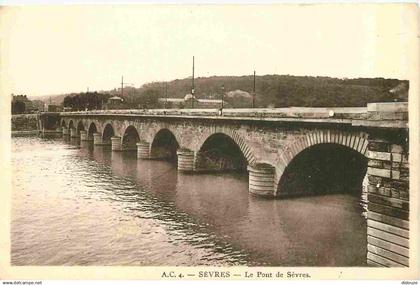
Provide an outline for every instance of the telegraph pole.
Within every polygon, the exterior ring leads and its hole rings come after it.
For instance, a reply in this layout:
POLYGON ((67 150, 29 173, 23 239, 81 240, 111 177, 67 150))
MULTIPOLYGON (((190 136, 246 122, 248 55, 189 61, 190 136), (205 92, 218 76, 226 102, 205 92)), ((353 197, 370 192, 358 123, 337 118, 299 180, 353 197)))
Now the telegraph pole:
MULTIPOLYGON (((135 84, 131 83, 129 83, 125 82, 124 84, 123 77, 122 75, 121 82, 121 97, 123 97, 124 93, 123 89, 125 84, 126 86, 129 85, 133 86, 135 84)), ((127 98, 127 100, 131 99, 129 98, 127 98)), ((126 101, 128 102, 130 101, 126 101)))
POLYGON ((255 102, 256 90, 255 91, 256 87, 256 72, 254 69, 253 82, 253 87, 252 102, 252 108, 256 107, 255 106, 255 102))
POLYGON ((193 55, 193 59, 192 74, 192 88, 191 92, 192 96, 192 108, 194 108, 195 93, 194 78, 194 57, 193 55))
MULTIPOLYGON (((88 110, 90 107, 89 100, 87 104, 86 110, 88 110)), ((86 94, 89 95, 89 87, 87 87, 87 90, 86 94)))
POLYGON ((165 110, 167 107, 167 102, 168 98, 167 93, 167 82, 165 82, 165 110))
POLYGON ((224 94, 225 90, 224 83, 221 87, 221 92, 222 92, 221 96, 222 100, 221 105, 221 113, 222 115, 224 104, 224 94))
POLYGON ((123 97, 123 85, 124 85, 123 81, 123 77, 122 75, 121 84, 121 97, 123 97))

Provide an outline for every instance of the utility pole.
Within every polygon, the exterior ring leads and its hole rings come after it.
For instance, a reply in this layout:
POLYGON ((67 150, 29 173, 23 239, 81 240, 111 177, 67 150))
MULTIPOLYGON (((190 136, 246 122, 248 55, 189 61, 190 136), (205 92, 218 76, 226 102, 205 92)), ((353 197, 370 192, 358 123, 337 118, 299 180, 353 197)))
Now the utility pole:
MULTIPOLYGON (((121 82, 121 97, 123 97, 124 93, 123 89, 125 84, 125 86, 129 85, 132 86, 135 84, 131 83, 129 83, 125 82, 124 84, 123 77, 122 75, 121 82)), ((128 97, 127 101, 129 99, 128 97)))
POLYGON ((222 94, 221 98, 222 96, 221 109, 221 114, 223 113, 224 101, 224 92, 225 90, 224 83, 221 87, 222 94))
POLYGON ((123 81, 123 77, 122 75, 121 84, 121 97, 123 97, 123 85, 124 85, 123 81))
POLYGON ((165 82, 165 110, 167 107, 167 102, 168 98, 167 93, 167 82, 165 82))
POLYGON ((192 96, 192 108, 194 108, 195 93, 194 78, 194 57, 193 55, 193 59, 192 74, 192 88, 191 92, 192 96))
POLYGON ((256 72, 254 69, 253 82, 253 87, 252 102, 252 108, 256 107, 255 106, 255 102, 256 90, 256 72))

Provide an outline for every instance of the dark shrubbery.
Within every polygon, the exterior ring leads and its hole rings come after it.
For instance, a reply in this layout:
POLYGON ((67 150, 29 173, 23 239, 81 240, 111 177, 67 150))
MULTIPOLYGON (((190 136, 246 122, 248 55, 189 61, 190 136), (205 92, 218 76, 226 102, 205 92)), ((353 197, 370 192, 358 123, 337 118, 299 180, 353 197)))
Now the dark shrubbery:
POLYGON ((107 102, 107 99, 111 96, 107 94, 103 94, 96 92, 92 92, 90 93, 85 93, 71 94, 65 97, 63 103, 63 107, 71 107, 73 111, 87 110, 102 109, 103 105, 107 102))

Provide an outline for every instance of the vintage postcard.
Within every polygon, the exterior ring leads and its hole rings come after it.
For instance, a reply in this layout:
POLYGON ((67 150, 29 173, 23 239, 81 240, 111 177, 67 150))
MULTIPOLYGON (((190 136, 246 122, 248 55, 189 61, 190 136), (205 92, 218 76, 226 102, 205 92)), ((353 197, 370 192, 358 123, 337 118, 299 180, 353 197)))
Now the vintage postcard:
POLYGON ((0 5, 0 38, 1 148, 2 171, 0 198, 0 280, 4 280, 133 279, 187 280, 255 280, 382 279, 415 280, 419 278, 418 242, 419 153, 419 9, 415 3, 243 4, 114 4, 79 5, 0 5))

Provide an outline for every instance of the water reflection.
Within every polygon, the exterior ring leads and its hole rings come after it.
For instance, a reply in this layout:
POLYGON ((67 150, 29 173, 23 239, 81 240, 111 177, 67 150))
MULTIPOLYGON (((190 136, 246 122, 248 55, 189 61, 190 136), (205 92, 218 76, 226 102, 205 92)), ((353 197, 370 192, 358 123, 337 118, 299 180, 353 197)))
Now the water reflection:
POLYGON ((284 200, 271 200, 261 199, 248 195, 246 175, 234 174, 210 174, 190 175, 178 173, 175 165, 165 161, 147 160, 138 160, 135 152, 111 152, 110 146, 93 146, 92 142, 82 142, 76 139, 42 139, 34 138, 13 138, 13 161, 14 181, 12 224, 12 263, 17 265, 72 264, 86 264, 99 265, 116 264, 163 265, 292 265, 343 266, 364 265, 366 242, 366 224, 360 213, 358 198, 343 194, 284 200), (48 231, 51 235, 41 235, 48 231))

